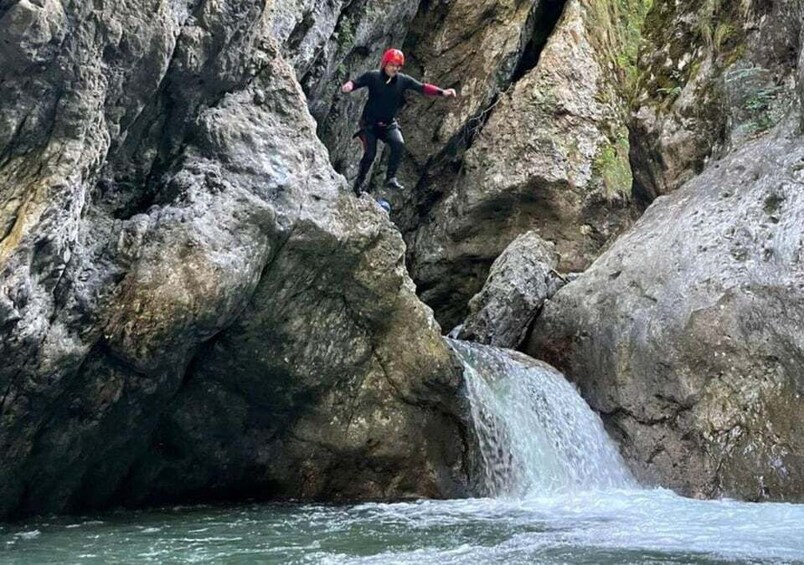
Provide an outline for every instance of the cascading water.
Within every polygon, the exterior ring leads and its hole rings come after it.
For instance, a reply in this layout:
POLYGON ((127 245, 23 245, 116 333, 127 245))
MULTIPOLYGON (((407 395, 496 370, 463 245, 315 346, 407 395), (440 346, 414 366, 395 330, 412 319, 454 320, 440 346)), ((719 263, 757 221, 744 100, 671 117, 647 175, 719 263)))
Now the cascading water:
POLYGON ((563 565, 569 562, 602 565, 620 564, 693 563, 702 565, 804 563, 804 505, 685 499, 663 489, 636 488, 600 421, 558 371, 514 352, 461 342, 449 342, 463 361, 474 423, 478 471, 475 475, 479 498, 342 505, 290 504, 184 508, 118 513, 87 517, 48 517, 22 524, 0 524, 0 561, 22 565, 96 564, 138 562, 203 563, 294 563, 384 565, 418 565, 423 562, 453 565, 470 563, 563 565))
POLYGON ((512 496, 521 497, 609 488, 630 488, 636 485, 612 441, 607 435, 599 418, 589 407, 563 375, 548 365, 514 352, 493 347, 454 340, 447 340, 464 364, 466 385, 475 435, 475 491, 484 496, 512 496))

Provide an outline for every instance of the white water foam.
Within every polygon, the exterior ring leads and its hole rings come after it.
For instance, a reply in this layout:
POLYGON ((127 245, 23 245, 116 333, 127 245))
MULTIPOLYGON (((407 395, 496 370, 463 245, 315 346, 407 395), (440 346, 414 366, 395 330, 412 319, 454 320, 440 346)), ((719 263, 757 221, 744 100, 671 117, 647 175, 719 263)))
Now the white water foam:
POLYGON ((606 433, 600 419, 589 407, 563 375, 548 365, 514 352, 488 346, 454 340, 447 340, 464 364, 464 373, 476 440, 475 489, 479 495, 497 497, 525 497, 614 488, 618 489, 633 488, 637 486, 626 467, 616 447, 606 433))

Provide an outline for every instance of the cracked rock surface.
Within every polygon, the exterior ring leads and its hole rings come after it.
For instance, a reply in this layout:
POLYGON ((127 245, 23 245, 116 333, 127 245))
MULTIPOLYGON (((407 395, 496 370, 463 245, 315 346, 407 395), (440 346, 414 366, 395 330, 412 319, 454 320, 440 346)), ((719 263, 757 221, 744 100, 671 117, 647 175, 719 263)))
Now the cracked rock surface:
POLYGON ((513 241, 493 263, 489 276, 482 290, 469 301, 470 313, 457 336, 462 339, 505 348, 516 349, 520 346, 533 320, 542 306, 565 282, 555 269, 558 259, 554 245, 546 242, 533 232, 527 232, 513 241))
POLYGON ((0 5, 0 229, 0 518, 104 506, 234 497, 344 499, 455 495, 464 492, 462 429, 456 397, 460 378, 430 312, 416 297, 404 267, 403 240, 372 201, 355 199, 331 167, 292 68, 272 36, 277 27, 273 2, 195 0, 92 3, 21 0, 0 5))
MULTIPOLYGON (((452 327, 465 317, 467 302, 482 286, 492 263, 517 236, 531 230, 557 246, 561 271, 584 270, 615 237, 631 224, 636 214, 631 198, 632 177, 628 159, 628 114, 622 91, 622 80, 611 70, 608 60, 625 49, 622 36, 626 14, 612 12, 608 2, 543 2, 530 21, 523 12, 520 24, 531 43, 503 36, 515 62, 490 71, 492 58, 479 49, 455 65, 462 71, 469 70, 465 83, 468 101, 450 113, 427 112, 439 129, 432 139, 441 139, 455 129, 451 124, 465 120, 469 129, 459 130, 464 137, 471 135, 458 156, 447 151, 439 159, 433 158, 425 177, 419 184, 418 220, 406 233, 412 274, 424 301, 433 307, 442 325, 452 327), (492 80, 490 85, 474 78, 477 74, 492 80)), ((423 115, 409 115, 405 123, 422 124, 423 115)))
POLYGON ((631 158, 639 197, 649 200, 673 191, 699 174, 710 160, 719 159, 743 144, 770 130, 784 118, 797 98, 796 68, 804 32, 804 3, 799 0, 720 2, 701 2, 693 0, 656 0, 645 23, 639 66, 641 78, 635 92, 635 114, 632 126, 631 158))
POLYGON ((695 496, 730 496, 744 499, 804 500, 804 441, 800 433, 804 421, 804 142, 789 122, 771 134, 738 150, 671 195, 658 199, 637 224, 577 280, 564 287, 546 304, 526 348, 529 354, 554 364, 576 381, 593 408, 599 411, 639 478, 695 496))

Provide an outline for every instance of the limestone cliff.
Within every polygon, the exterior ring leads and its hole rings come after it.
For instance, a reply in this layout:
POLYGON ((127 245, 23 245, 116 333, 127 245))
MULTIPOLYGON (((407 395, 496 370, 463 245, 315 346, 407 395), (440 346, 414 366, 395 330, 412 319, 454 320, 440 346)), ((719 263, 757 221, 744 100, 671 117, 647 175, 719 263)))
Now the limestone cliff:
MULTIPOLYGON (((262 2, 163 1, 89 3, 22 0, 0 4, 0 96, 0 184, 2 188, 0 260, 0 409, 0 517, 129 503, 235 496, 325 498, 387 498, 460 495, 465 479, 457 389, 461 381, 429 310, 418 301, 406 272, 402 238, 370 199, 356 200, 332 168, 294 72, 275 37, 281 5, 262 2)), ((289 59, 303 67, 302 51, 289 59)))
POLYGON ((632 160, 637 196, 649 201, 660 195, 636 225, 574 282, 560 290, 535 324, 527 351, 556 364, 578 383, 589 403, 602 414, 637 474, 645 481, 668 486, 686 494, 707 497, 727 495, 746 499, 801 500, 804 496, 804 447, 799 438, 804 345, 801 341, 802 310, 802 203, 804 148, 801 125, 803 3, 796 1, 762 2, 656 2, 647 17, 632 129, 632 160))
POLYGON ((600 411, 641 479, 691 495, 786 500, 804 498, 804 445, 801 440, 804 349, 801 330, 804 319, 804 201, 804 143, 791 126, 744 146, 669 196, 660 198, 629 232, 581 276, 558 292, 537 322, 527 351, 560 367, 579 384, 590 405, 600 411))
POLYGON ((464 495, 469 484, 461 374, 439 334, 462 321, 490 271, 492 276, 472 308, 471 334, 517 344, 536 316, 526 350, 564 369, 606 419, 633 468, 644 478, 691 494, 796 499, 804 494, 798 423, 802 368, 800 257, 804 4, 799 0, 482 0, 165 0, 110 1, 0 0, 0 447, 0 518, 123 504, 244 497, 342 500, 464 495), (342 95, 341 82, 375 66, 384 48, 401 45, 408 55, 407 73, 460 92, 458 100, 412 98, 400 117, 409 148, 399 176, 408 188, 401 194, 382 193, 395 205, 390 221, 368 196, 358 199, 349 190, 361 149, 351 138, 364 94, 342 95), (552 297, 557 270, 587 271, 552 297))

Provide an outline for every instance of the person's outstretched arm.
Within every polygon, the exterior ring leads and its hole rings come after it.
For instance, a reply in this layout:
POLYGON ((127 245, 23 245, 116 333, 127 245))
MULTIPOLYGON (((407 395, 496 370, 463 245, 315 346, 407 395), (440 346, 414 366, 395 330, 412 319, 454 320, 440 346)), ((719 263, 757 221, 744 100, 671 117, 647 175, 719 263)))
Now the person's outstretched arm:
POLYGON ((341 88, 342 92, 349 93, 353 91, 367 86, 367 79, 369 73, 365 73, 354 80, 350 80, 343 84, 341 88))
POLYGON ((428 83, 422 83, 412 77, 406 76, 409 82, 407 88, 423 94, 427 96, 432 96, 455 97, 457 96, 456 90, 451 88, 447 89, 442 89, 435 85, 428 83))

